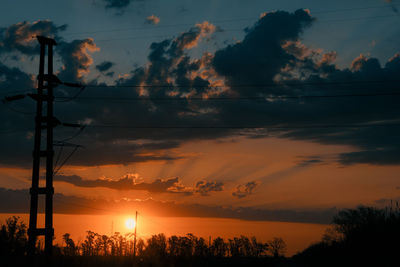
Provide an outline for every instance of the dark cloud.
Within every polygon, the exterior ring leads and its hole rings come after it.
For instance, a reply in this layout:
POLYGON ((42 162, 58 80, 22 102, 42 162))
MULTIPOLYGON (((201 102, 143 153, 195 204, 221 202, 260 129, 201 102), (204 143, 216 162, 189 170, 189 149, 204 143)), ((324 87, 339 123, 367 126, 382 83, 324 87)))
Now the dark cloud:
MULTIPOLYGON (((303 10, 298 10, 293 13, 279 11, 265 14, 253 27, 246 29, 247 33, 243 41, 237 43, 229 46, 216 52, 212 63, 217 73, 228 79, 228 84, 235 85, 246 85, 251 84, 260 85, 273 83, 274 78, 289 61, 294 59, 294 56, 286 51, 282 46, 285 42, 290 41, 297 40, 304 29, 312 24, 313 20, 309 13, 303 10)), ((231 88, 243 95, 254 94, 256 89, 245 88, 231 88)))
POLYGON ((400 148, 393 149, 388 146, 383 149, 379 149, 379 148, 371 150, 367 150, 354 152, 344 153, 340 154, 339 162, 345 165, 351 165, 359 163, 368 163, 378 165, 396 165, 400 163, 399 155, 400 151, 400 148))
POLYGON ((135 175, 127 175, 119 179, 108 179, 106 178, 91 180, 84 179, 77 175, 71 175, 67 176, 63 175, 57 175, 53 180, 60 182, 65 182, 74 185, 74 186, 90 188, 100 187, 123 191, 132 190, 143 190, 152 193, 168 193, 181 194, 189 196, 196 193, 206 197, 212 192, 218 192, 223 190, 223 183, 219 182, 202 180, 196 183, 195 187, 190 187, 183 185, 179 178, 157 179, 150 183, 143 182, 135 175))
POLYGON ((96 69, 101 72, 105 72, 109 70, 109 69, 115 65, 113 62, 107 61, 103 61, 103 62, 97 65, 96 64, 96 69))
POLYGON ((320 164, 324 163, 324 161, 321 157, 317 156, 312 156, 305 159, 298 163, 297 167, 306 167, 311 165, 320 164))
POLYGON ((100 50, 93 41, 90 37, 89 39, 79 40, 75 40, 71 42, 60 42, 56 48, 57 53, 60 57, 63 64, 63 68, 58 75, 59 78, 64 81, 71 82, 82 81, 84 75, 89 72, 89 68, 93 62, 93 60, 89 53, 95 52, 100 50))
MULTIPOLYGON (((78 166, 87 164, 92 165, 115 164, 127 164, 136 162, 157 161, 168 161, 181 159, 186 157, 172 152, 167 152, 167 150, 178 147, 179 143, 174 141, 169 141, 161 142, 155 141, 144 144, 141 144, 134 141, 119 140, 109 141, 113 140, 112 133, 108 133, 104 136, 98 136, 98 141, 90 141, 90 137, 92 134, 96 134, 97 131, 85 130, 85 137, 81 138, 81 140, 87 140, 87 143, 80 143, 86 147, 81 149, 69 161, 69 164, 78 166), (100 140, 104 138, 104 142, 100 140)), ((129 132, 126 133, 128 139, 129 136, 129 132)))
MULTIPOLYGON (((173 160, 182 157, 165 151, 180 145, 185 135, 185 130, 172 130, 164 132, 157 130, 141 129, 122 129, 115 131, 99 128, 93 128, 87 127, 79 136, 78 143, 85 146, 85 149, 80 149, 68 163, 80 165, 119 164, 156 160, 173 160), (155 140, 166 140, 161 142, 155 140)), ((193 123, 189 117, 181 119, 183 113, 198 113, 195 107, 188 109, 188 103, 182 103, 174 106, 148 102, 139 102, 135 105, 128 103, 86 103, 71 101, 64 104, 57 104, 56 116, 63 122, 77 122, 93 124, 105 124, 118 122, 132 124, 148 124, 175 123, 181 121, 193 123)), ((200 39, 213 32, 213 26, 208 23, 199 24, 172 40, 153 44, 149 58, 151 63, 148 68, 138 68, 132 72, 132 78, 118 81, 118 84, 151 84, 155 83, 166 84, 168 79, 174 76, 182 82, 186 82, 185 76, 193 75, 192 84, 207 84, 208 81, 192 73, 199 70, 202 61, 185 59, 185 51, 197 45, 200 39)), ((92 63, 92 59, 90 53, 99 50, 92 39, 86 39, 67 42, 59 41, 56 51, 63 65, 58 75, 61 80, 71 82, 77 81, 82 82, 92 63)), ((8 149, 11 155, 3 155, 0 163, 27 166, 31 165, 31 157, 29 152, 33 147, 32 138, 33 122, 32 118, 17 119, 15 114, 4 120, 5 129, 14 129, 16 124, 26 129, 19 134, 5 136, 7 140, 16 139, 20 148, 8 149)), ((96 95, 107 96, 119 95, 134 98, 139 96, 140 90, 129 91, 123 88, 108 89, 96 88, 96 95)), ((57 134, 58 140, 67 139, 77 133, 72 130, 58 128, 57 134)), ((66 97, 76 95, 76 90, 60 86, 56 92, 60 95, 66 97)), ((7 74, 0 83, 0 87, 6 88, 11 82, 15 88, 14 78, 7 74)), ((151 92, 151 95, 168 95, 165 90, 151 92)), ((91 89, 86 89, 86 95, 93 95, 91 89)), ((204 117, 199 119, 205 122, 208 118, 204 117)), ((19 71, 20 75, 30 76, 19 71)), ((26 88, 25 84, 21 84, 21 88, 26 88)), ((194 135, 201 136, 201 132, 194 135)), ((188 135, 185 139, 191 139, 188 135)))
MULTIPOLYGON (((35 110, 35 103, 29 99, 24 99, 12 102, 5 102, 0 104, 0 127, 2 134, 0 161, 0 165, 10 165, 19 166, 23 165, 27 166, 31 166, 31 156, 32 144, 30 140, 32 136, 28 130, 29 128, 33 129, 33 113, 35 110), (30 161, 30 165, 25 165, 28 159, 30 161)), ((19 69, 14 67, 11 68, 6 66, 0 62, 0 97, 16 95, 18 93, 13 93, 13 90, 21 90, 28 91, 33 90, 35 84, 33 78, 19 69)))
MULTIPOLYGON (((337 212, 336 208, 319 210, 273 210, 248 207, 231 208, 218 206, 219 205, 210 206, 195 204, 181 204, 173 202, 163 202, 150 199, 144 200, 131 200, 124 198, 117 200, 107 200, 101 197, 94 199, 83 197, 73 196, 69 196, 56 192, 54 196, 54 212, 61 214, 108 214, 118 212, 124 213, 128 211, 137 210, 143 213, 156 216, 177 217, 202 217, 225 218, 232 218, 246 220, 269 221, 297 222, 310 223, 321 223, 325 224, 330 223, 332 218, 337 212)), ((29 190, 25 189, 21 190, 15 190, 0 188, 0 212, 5 213, 29 213, 29 190)), ((44 212, 43 207, 39 206, 39 212, 44 212)))
POLYGON ((69 183, 79 187, 89 187, 87 188, 101 187, 113 189, 118 190, 142 190, 147 191, 153 193, 165 193, 169 192, 169 188, 174 187, 175 185, 180 183, 178 178, 162 179, 157 179, 151 183, 141 182, 137 182, 137 177, 133 175, 128 175, 119 179, 115 180, 109 179, 102 179, 90 180, 82 179, 82 177, 76 175, 66 176, 60 175, 55 176, 55 181, 59 181, 69 183))
POLYGON ((68 81, 80 81, 84 75, 88 73, 89 68, 93 61, 89 53, 100 50, 99 49, 94 42, 93 39, 75 40, 68 42, 64 41, 60 35, 67 27, 67 25, 56 26, 53 22, 46 20, 39 20, 32 23, 28 22, 23 22, 12 25, 6 28, 0 28, 0 54, 5 53, 21 53, 22 55, 31 56, 39 54, 39 44, 35 37, 39 35, 56 39, 57 44, 55 50, 60 58, 63 65, 59 74, 59 78, 68 81))
POLYGON ((46 20, 38 20, 38 21, 31 23, 25 21, 20 23, 14 24, 6 28, 0 28, 0 54, 10 52, 19 52, 26 55, 34 55, 39 54, 39 46, 37 41, 35 37, 38 35, 54 38, 56 41, 60 40, 59 33, 67 29, 67 25, 56 26, 53 22, 46 20))
POLYGON ((195 186, 195 192, 200 194, 204 196, 208 196, 210 192, 216 192, 223 191, 223 189, 224 183, 220 182, 212 181, 200 180, 202 181, 198 181, 195 186))
MULTIPOLYGON (((365 127, 371 124, 390 124, 399 122, 400 110, 397 98, 385 96, 365 97, 280 99, 270 97, 278 96, 385 93, 398 91, 398 78, 400 74, 400 54, 395 55, 384 64, 375 58, 360 56, 347 68, 339 68, 335 63, 336 53, 310 49, 301 42, 301 34, 314 20, 309 13, 301 9, 292 13, 280 11, 267 13, 253 26, 248 28, 242 41, 218 50, 215 54, 207 53, 198 58, 192 58, 189 51, 200 43, 207 40, 217 27, 207 22, 198 24, 174 38, 151 44, 147 64, 143 67, 136 68, 117 80, 114 88, 86 88, 85 96, 119 97, 128 99, 146 96, 153 99, 165 98, 169 101, 150 100, 146 101, 110 101, 98 102, 79 99, 64 103, 57 103, 56 112, 59 119, 65 122, 78 122, 90 125, 73 141, 86 146, 74 155, 68 163, 76 165, 125 164, 143 161, 181 159, 182 155, 174 154, 170 149, 178 147, 184 142, 202 139, 215 139, 232 136, 264 137, 270 135, 280 138, 309 141, 321 144, 349 146, 354 151, 337 155, 341 164, 400 164, 400 142, 397 137, 400 133, 400 126, 392 125, 376 127, 365 127), (208 97, 228 97, 229 101, 208 101, 208 97), (265 97, 265 101, 244 100, 239 97, 265 97), (222 128, 190 129, 197 126, 217 126, 222 128), (253 130, 234 129, 244 126, 258 128, 253 130), (312 127, 315 125, 338 125, 338 127, 312 127), (341 127, 339 126, 360 124, 364 127, 341 127), (192 97, 203 98, 203 101, 193 101, 192 97), (266 86, 247 86, 250 85, 272 85, 266 86), (128 126, 119 128, 112 125, 128 126)), ((83 80, 92 63, 91 54, 98 49, 92 39, 67 42, 60 41, 56 51, 64 67, 58 75, 66 81, 83 80)), ((20 134, 10 134, 3 137, 9 155, 1 155, 1 164, 20 164, 31 162, 32 134, 26 131, 20 134), (13 142, 19 147, 13 149, 13 142)), ((4 129, 33 126, 33 118, 20 120, 17 115, 3 116, 4 129)), ((57 139, 68 138, 76 134, 71 130, 58 128, 57 139)), ((6 79, 0 79, 0 89, 10 85, 14 69, 8 68, 10 72, 6 79)), ((60 86, 58 92, 65 96, 73 96, 75 92, 60 86)), ((306 159, 299 168, 320 163, 314 159, 306 159)), ((27 81, 28 74, 19 72, 22 81, 27 81)))
POLYGON ((146 1, 147 0, 100 0, 105 4, 105 8, 108 9, 113 10, 116 12, 115 15, 123 15, 129 6, 134 3, 142 3, 146 1))
MULTIPOLYGON (((340 144, 354 146, 355 152, 339 154, 339 161, 343 164, 365 163, 382 165, 399 164, 400 160, 396 151, 400 149, 400 142, 395 138, 400 130, 400 126, 392 125, 393 126, 343 128, 339 127, 331 129, 304 129, 294 130, 282 136, 290 138, 308 140, 325 144, 340 144)), ((320 63, 314 62, 312 68, 309 62, 307 68, 315 72, 321 72, 325 77, 313 75, 308 77, 307 82, 331 82, 350 81, 351 84, 330 86, 329 85, 313 88, 313 92, 323 93, 330 92, 368 93, 391 92, 396 92, 396 79, 400 72, 400 55, 395 55, 383 67, 377 59, 361 56, 355 59, 349 69, 340 70, 335 67, 329 68, 320 68, 320 63), (384 81, 383 83, 365 82, 370 81, 384 81)), ((321 124, 325 123, 345 125, 350 124, 361 124, 365 125, 379 123, 389 124, 398 122, 400 113, 396 99, 391 97, 370 97, 368 98, 350 98, 326 100, 313 101, 309 104, 305 103, 304 107, 309 106, 310 114, 313 109, 313 121, 321 124), (340 103, 340 108, 334 107, 340 103)), ((299 111, 305 115, 305 111, 299 111)))
POLYGON ((106 4, 106 6, 104 7, 108 8, 121 10, 126 8, 133 0, 103 0, 106 4))
POLYGON ((232 192, 232 196, 239 198, 239 199, 244 198, 252 194, 256 188, 259 184, 257 181, 252 181, 242 185, 238 185, 235 190, 236 191, 232 192))

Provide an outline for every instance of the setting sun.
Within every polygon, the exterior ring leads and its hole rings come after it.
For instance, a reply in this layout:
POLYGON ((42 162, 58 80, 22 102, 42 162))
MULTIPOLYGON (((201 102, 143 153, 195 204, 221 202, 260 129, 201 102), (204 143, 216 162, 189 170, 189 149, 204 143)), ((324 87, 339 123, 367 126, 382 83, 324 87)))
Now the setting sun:
POLYGON ((135 228, 136 223, 134 219, 130 218, 128 218, 127 220, 126 218, 125 224, 126 228, 131 230, 135 228))

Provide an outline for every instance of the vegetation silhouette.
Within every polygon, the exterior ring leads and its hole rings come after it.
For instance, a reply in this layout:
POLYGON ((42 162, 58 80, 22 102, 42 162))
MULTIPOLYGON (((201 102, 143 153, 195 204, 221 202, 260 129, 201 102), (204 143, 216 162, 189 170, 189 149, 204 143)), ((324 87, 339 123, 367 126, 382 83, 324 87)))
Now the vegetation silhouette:
POLYGON ((340 211, 333 219, 331 228, 328 229, 320 242, 312 245, 300 253, 293 257, 293 261, 304 264, 300 266, 400 266, 400 260, 398 254, 400 250, 400 210, 397 203, 395 208, 392 206, 382 209, 361 206, 355 209, 349 209, 340 211))
MULTIPOLYGON (((282 238, 276 237, 267 242, 260 242, 254 237, 241 236, 225 240, 219 237, 207 241, 190 233, 184 236, 174 236, 167 237, 162 233, 152 236, 146 240, 138 238, 135 255, 133 233, 123 235, 117 232, 108 237, 88 230, 84 240, 75 242, 68 233, 63 235, 61 244, 55 246, 51 265, 56 266, 205 266, 328 266, 400 266, 400 262, 397 253, 400 248, 400 211, 399 206, 382 209, 361 206, 355 209, 348 209, 340 211, 333 219, 332 224, 319 242, 310 246, 303 251, 290 258, 285 257, 286 245, 282 238)), ((26 257, 27 245, 27 229, 25 224, 16 217, 11 217, 1 226, 0 235, 0 256, 2 260, 2 266, 38 266, 48 262, 43 253, 43 243, 37 242, 37 255, 34 259, 26 257)))

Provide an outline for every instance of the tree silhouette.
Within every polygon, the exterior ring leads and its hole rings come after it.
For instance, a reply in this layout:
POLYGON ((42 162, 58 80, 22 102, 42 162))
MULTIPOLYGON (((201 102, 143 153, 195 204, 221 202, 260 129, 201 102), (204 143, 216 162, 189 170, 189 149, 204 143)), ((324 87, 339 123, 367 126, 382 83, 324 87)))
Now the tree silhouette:
POLYGON ((164 234, 157 234, 159 235, 154 235, 149 239, 147 240, 147 244, 146 248, 144 252, 146 256, 148 256, 158 258, 164 258, 167 252, 167 243, 166 238, 164 234))
POLYGON ((340 211, 334 217, 332 223, 332 227, 327 230, 321 242, 314 244, 293 258, 309 266, 400 266, 398 256, 398 252, 400 249, 400 211, 398 207, 394 208, 392 206, 384 209, 360 206, 354 209, 347 209, 340 211))
POLYGON ((194 256, 199 257, 206 257, 208 254, 208 247, 204 238, 200 237, 201 238, 196 238, 195 243, 194 252, 194 256))
POLYGON ((274 237, 273 239, 268 242, 270 253, 275 257, 279 257, 283 256, 286 252, 287 248, 286 244, 283 239, 278 237, 274 237))
POLYGON ((65 248, 64 246, 63 251, 64 255, 71 256, 75 256, 77 251, 77 248, 74 242, 70 237, 70 235, 69 233, 65 233, 63 236, 63 240, 65 244, 65 248))
POLYGON ((91 231, 87 231, 86 239, 83 242, 81 246, 82 254, 82 255, 87 256, 93 256, 94 254, 94 244, 96 235, 97 234, 91 231))
POLYGON ((1 226, 0 233, 0 253, 6 255, 10 254, 19 255, 24 255, 26 250, 27 242, 27 228, 25 224, 21 222, 19 217, 14 216, 6 219, 5 224, 1 226))
POLYGON ((227 250, 228 246, 224 241, 222 238, 218 237, 217 238, 213 240, 212 246, 210 248, 211 255, 217 257, 223 257, 227 254, 227 250))

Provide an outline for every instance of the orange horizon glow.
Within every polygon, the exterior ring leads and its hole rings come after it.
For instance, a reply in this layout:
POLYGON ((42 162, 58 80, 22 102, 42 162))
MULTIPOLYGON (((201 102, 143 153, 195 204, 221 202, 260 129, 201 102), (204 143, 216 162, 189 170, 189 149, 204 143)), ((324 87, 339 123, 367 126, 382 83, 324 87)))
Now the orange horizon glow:
MULTIPOLYGON (((288 246, 287 256, 291 256, 307 247, 313 243, 320 241, 325 231, 330 226, 322 224, 302 223, 263 221, 248 221, 236 219, 216 218, 180 217, 169 217, 143 216, 138 219, 137 238, 145 240, 156 234, 163 233, 167 238, 173 235, 184 236, 190 233, 198 237, 202 237, 207 240, 211 237, 212 240, 220 236, 225 240, 243 235, 249 237, 255 236, 260 242, 266 242, 275 237, 282 237, 288 246)), ((82 241, 84 240, 88 230, 92 231, 101 235, 105 234, 110 236, 117 232, 125 236, 133 232, 125 226, 127 219, 132 218, 126 215, 76 215, 54 214, 55 244, 62 244, 62 237, 64 233, 69 233, 74 241, 82 241)), ((29 222, 29 214, 12 214, 0 213, 0 223, 4 223, 6 219, 12 216, 19 216, 25 224, 29 222)), ((44 226, 44 214, 38 214, 38 227, 44 226)))

